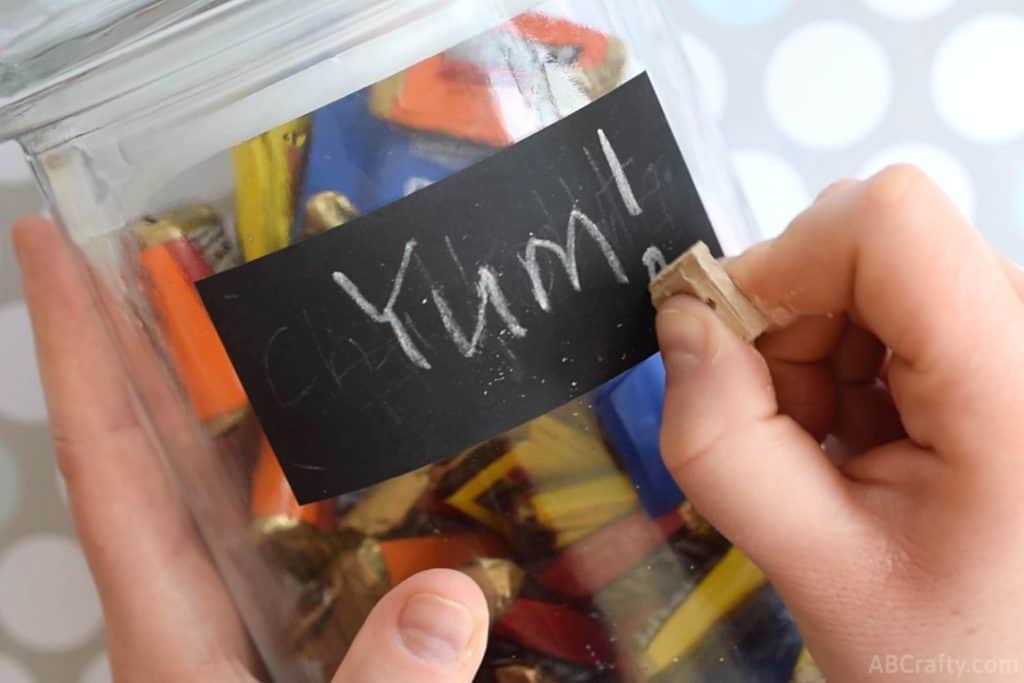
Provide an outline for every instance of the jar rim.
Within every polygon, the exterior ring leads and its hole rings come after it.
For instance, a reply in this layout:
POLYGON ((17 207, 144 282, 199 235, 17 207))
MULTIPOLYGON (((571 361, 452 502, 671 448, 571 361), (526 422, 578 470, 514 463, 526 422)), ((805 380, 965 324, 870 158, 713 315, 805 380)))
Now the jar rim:
POLYGON ((0 106, 23 99, 49 83, 58 82, 74 72, 102 60, 106 54, 142 39, 228 0, 65 0, 60 3, 28 1, 0 9, 0 75, 0 106))
MULTIPOLYGON (((179 102, 188 94, 205 89, 209 97, 243 97, 269 84, 352 46, 382 38, 405 22, 441 15, 455 7, 464 12, 465 3, 456 0, 210 0, 181 1, 196 11, 38 82, 7 99, 0 98, 0 140, 18 138, 30 152, 40 152, 127 119, 179 102)), ((541 0, 477 0, 471 12, 505 18, 537 4, 541 0)))
MULTIPOLYGON (((107 0, 102 7, 83 7, 83 2, 51 15, 44 14, 21 19, 25 24, 5 43, 0 61, 0 140, 16 138, 89 108, 98 103, 83 95, 92 77, 117 71, 119 63, 136 57, 150 45, 173 40, 175 35, 208 18, 211 10, 227 4, 245 4, 254 0, 107 0), (66 89, 76 89, 75 101, 55 102, 66 89), (41 27, 39 21, 51 23, 41 27)), ((123 89, 127 90, 137 85, 132 78, 122 78, 123 89)), ((117 93, 106 92, 104 97, 109 98, 117 93)))

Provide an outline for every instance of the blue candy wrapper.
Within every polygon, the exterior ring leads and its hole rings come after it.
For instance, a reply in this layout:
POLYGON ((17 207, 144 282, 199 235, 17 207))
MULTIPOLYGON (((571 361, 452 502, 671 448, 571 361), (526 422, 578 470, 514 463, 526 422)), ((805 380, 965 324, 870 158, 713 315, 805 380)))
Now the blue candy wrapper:
POLYGON ((665 388, 665 372, 660 353, 599 389, 595 403, 596 414, 606 435, 621 458, 623 467, 634 483, 645 510, 652 518, 656 518, 679 506, 684 500, 684 496, 663 463, 659 443, 665 388))
POLYGON ((319 110, 312 115, 312 131, 303 184, 300 193, 293 233, 294 241, 300 239, 306 205, 310 198, 322 192, 331 191, 344 195, 361 214, 369 213, 450 176, 488 157, 498 150, 440 135, 423 133, 391 124, 374 116, 369 109, 369 90, 363 90, 319 110))

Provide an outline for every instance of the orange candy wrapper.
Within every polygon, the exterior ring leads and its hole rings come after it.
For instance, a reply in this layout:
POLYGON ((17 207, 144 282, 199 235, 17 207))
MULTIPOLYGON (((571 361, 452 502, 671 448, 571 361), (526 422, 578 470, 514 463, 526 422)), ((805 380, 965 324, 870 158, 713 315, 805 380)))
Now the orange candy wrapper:
POLYGON ((199 417, 212 433, 219 434, 234 425, 247 409, 247 398, 231 362, 185 267, 175 254, 175 249, 182 245, 163 242, 143 248, 140 257, 141 266, 148 279, 149 293, 163 329, 172 357, 184 384, 184 388, 199 417))
MULTIPOLYGON (((526 71, 530 65, 517 65, 510 56, 504 61, 489 61, 485 56, 457 48, 451 51, 423 61, 402 73, 375 86, 371 94, 371 110, 379 118, 417 130, 441 134, 501 149, 514 142, 505 125, 500 106, 494 100, 494 79, 514 75, 515 70, 526 71)), ((621 46, 605 34, 575 23, 538 14, 526 14, 510 22, 507 35, 510 40, 532 43, 535 49, 550 52, 554 61, 577 75, 582 89, 597 98, 619 81, 624 64, 621 46)))
POLYGON ((333 531, 335 520, 335 510, 333 501, 325 501, 303 506, 298 503, 274 453, 266 437, 261 436, 261 447, 253 477, 251 500, 250 504, 252 517, 256 519, 281 518, 303 522, 311 527, 327 532, 333 531))
POLYGON ((465 533, 440 536, 431 536, 384 541, 380 542, 380 551, 392 586, 423 571, 436 568, 456 569, 480 557, 507 557, 509 553, 507 546, 498 536, 487 533, 465 533))

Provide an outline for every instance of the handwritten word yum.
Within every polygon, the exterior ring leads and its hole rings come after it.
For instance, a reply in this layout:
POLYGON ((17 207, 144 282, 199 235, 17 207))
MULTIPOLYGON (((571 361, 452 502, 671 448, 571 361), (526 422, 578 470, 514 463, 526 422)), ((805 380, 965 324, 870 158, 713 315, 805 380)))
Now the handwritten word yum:
MULTIPOLYGON (((598 226, 587 214, 577 208, 568 215, 565 245, 550 240, 531 237, 518 259, 530 282, 532 294, 541 310, 551 312, 552 305, 539 259, 540 252, 546 252, 556 257, 574 291, 581 292, 583 287, 578 260, 578 244, 581 237, 589 238, 599 249, 616 282, 627 286, 631 282, 613 246, 598 226)), ((451 341, 462 356, 470 359, 480 353, 486 330, 489 310, 493 310, 501 321, 505 330, 515 338, 525 338, 529 333, 515 315, 501 286, 498 275, 490 265, 483 265, 478 268, 475 291, 477 303, 475 324, 468 331, 456 319, 449 302, 438 287, 431 287, 431 299, 451 341)), ((432 364, 414 340, 396 307, 418 244, 414 238, 407 242, 388 298, 381 307, 368 300, 354 281, 343 272, 333 272, 332 279, 372 322, 389 326, 397 342, 409 361, 423 370, 432 370, 432 364)), ((626 210, 631 216, 638 217, 643 213, 627 177, 623 165, 604 131, 598 130, 600 146, 626 210)), ((665 264, 665 259, 659 248, 653 245, 644 253, 643 260, 652 279, 665 264)))

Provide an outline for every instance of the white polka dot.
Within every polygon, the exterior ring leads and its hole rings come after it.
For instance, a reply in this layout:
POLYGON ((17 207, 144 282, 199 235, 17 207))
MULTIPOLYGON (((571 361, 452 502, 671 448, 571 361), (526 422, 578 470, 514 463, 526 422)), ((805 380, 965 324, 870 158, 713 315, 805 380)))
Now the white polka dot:
POLYGON ((23 539, 10 546, 0 558, 0 623, 12 638, 29 647, 48 652, 56 652, 79 647, 96 633, 101 623, 101 609, 94 586, 82 553, 73 540, 57 535, 39 535, 23 539))
POLYGON ((703 199, 704 206, 721 247, 726 256, 733 256, 737 255, 757 241, 756 236, 750 235, 751 231, 740 216, 737 216, 735 211, 728 211, 724 205, 711 200, 703 199))
POLYGON ((783 14, 792 4, 792 0, 690 0, 696 9, 712 19, 722 24, 732 26, 750 26, 767 22, 783 14))
POLYGON ((857 174, 862 178, 870 177, 892 164, 905 163, 913 164, 928 173, 966 216, 973 218, 976 206, 975 192, 969 173, 960 161, 947 151, 925 144, 909 143, 889 148, 868 160, 857 174))
POLYGON ((0 143, 0 185, 12 185, 25 184, 33 182, 32 173, 19 146, 12 142, 0 143))
POLYGON ((111 683, 112 679, 112 675, 107 655, 103 652, 92 660, 83 672, 79 683, 111 683))
POLYGON ((33 683, 34 679, 27 669, 18 662, 6 655, 0 654, 0 683, 33 683))
POLYGON ((764 237, 769 238, 780 234, 796 216, 810 204, 811 196, 803 179, 794 167, 780 157, 759 150, 748 149, 736 151, 731 157, 741 186, 750 204, 764 237))
POLYGON ((893 79, 890 63, 880 44, 862 28, 846 23, 829 21, 811 24, 789 35, 775 51, 767 68, 766 81, 766 96, 769 112, 779 126, 794 140, 809 147, 823 149, 840 149, 861 141, 883 121, 892 101, 893 79))
POLYGON ((720 61, 704 41, 692 34, 686 33, 682 38, 688 60, 694 71, 703 94, 705 102, 716 119, 721 119, 724 114, 727 102, 728 86, 726 73, 720 61))
POLYGON ((1006 142, 1024 134, 1024 88, 1020 87, 1020 68, 1024 61, 1024 18, 1010 14, 989 14, 969 21, 954 31, 939 48, 932 73, 933 94, 940 116, 958 133, 971 140, 984 143, 1006 142))
POLYGON ((37 368, 31 328, 27 310, 23 302, 16 302, 0 307, 0 377, 4 378, 3 389, 0 393, 0 416, 15 421, 29 423, 42 423, 46 421, 47 413, 37 368))
POLYGON ((920 20, 933 17, 950 8, 957 0, 863 0, 867 5, 877 13, 889 18, 899 20, 920 20))

